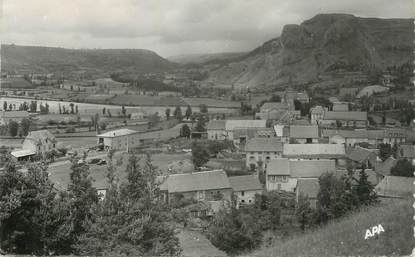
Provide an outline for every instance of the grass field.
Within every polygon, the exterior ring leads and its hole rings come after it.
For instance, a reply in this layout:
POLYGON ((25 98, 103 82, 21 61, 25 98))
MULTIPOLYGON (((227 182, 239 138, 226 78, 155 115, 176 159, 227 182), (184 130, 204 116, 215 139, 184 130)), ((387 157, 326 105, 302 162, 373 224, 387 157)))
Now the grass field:
POLYGON ((251 254, 257 256, 376 256, 402 256, 410 254, 415 244, 413 233, 413 214, 412 201, 406 200, 398 200, 394 199, 385 201, 375 207, 371 207, 364 209, 357 213, 353 213, 342 219, 335 221, 328 225, 295 238, 283 241, 274 241, 271 247, 265 247, 251 254), (365 240, 365 236, 366 230, 380 224, 384 227, 385 232, 365 240))

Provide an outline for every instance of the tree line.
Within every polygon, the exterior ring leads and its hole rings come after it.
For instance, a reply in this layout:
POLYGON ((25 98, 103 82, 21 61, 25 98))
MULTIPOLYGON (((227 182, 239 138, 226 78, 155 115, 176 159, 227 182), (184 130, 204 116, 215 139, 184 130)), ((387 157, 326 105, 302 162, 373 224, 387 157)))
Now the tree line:
POLYGON ((119 181, 115 175, 116 171, 112 163, 112 153, 110 153, 107 175, 108 190, 105 195, 99 194, 93 186, 93 181, 89 173, 89 168, 86 162, 86 155, 73 157, 71 161, 70 181, 66 189, 58 190, 49 179, 46 166, 42 164, 29 164, 27 173, 20 172, 13 161, 7 161, 3 171, 0 175, 0 248, 7 253, 20 254, 49 255, 153 255, 176 255, 180 253, 180 246, 171 223, 171 217, 168 207, 164 203, 162 194, 159 187, 160 183, 157 179, 157 172, 151 162, 150 155, 141 159, 136 156, 131 156, 125 171, 126 177, 125 181, 119 181))

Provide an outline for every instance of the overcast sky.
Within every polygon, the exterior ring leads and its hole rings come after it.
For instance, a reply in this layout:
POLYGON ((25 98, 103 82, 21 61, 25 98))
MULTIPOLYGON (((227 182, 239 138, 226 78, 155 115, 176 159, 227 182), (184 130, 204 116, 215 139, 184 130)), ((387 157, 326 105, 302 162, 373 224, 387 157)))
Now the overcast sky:
POLYGON ((270 39, 279 36, 283 25, 291 23, 297 24, 319 13, 348 13, 363 17, 408 18, 412 17, 414 12, 414 0, 3 0, 1 39, 3 43, 12 43, 24 45, 37 45, 73 48, 140 48, 152 50, 165 57, 182 54, 245 51, 249 51, 270 39))

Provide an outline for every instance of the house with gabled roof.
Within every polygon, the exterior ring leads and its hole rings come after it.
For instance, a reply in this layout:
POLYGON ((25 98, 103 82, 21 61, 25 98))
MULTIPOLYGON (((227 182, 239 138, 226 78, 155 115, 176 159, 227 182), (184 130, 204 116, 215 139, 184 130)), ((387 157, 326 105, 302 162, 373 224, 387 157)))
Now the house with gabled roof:
POLYGON ((291 159, 328 159, 335 160, 337 165, 345 165, 346 154, 344 145, 334 144, 284 144, 283 149, 283 157, 291 159))
POLYGON ((351 160, 355 165, 361 167, 359 166, 365 165, 366 168, 372 168, 372 163, 376 162, 378 158, 378 150, 368 149, 358 146, 355 147, 347 149, 347 159, 351 160))
POLYGON ((233 190, 233 194, 236 198, 236 207, 238 208, 245 205, 253 204, 255 200, 255 195, 263 193, 263 188, 261 184, 257 175, 245 175, 241 176, 233 176, 229 177, 229 181, 231 185, 233 190))
POLYGON ((133 130, 129 129, 119 129, 117 130, 109 131, 105 133, 98 135, 97 136, 97 143, 99 144, 103 144, 105 149, 109 150, 113 149, 118 150, 125 149, 127 150, 132 147, 136 147, 140 145, 141 144, 140 137, 139 139, 140 132, 138 131, 133 130))
POLYGON ((355 146, 356 144, 363 143, 368 143, 369 139, 368 138, 368 134, 366 130, 356 130, 334 129, 325 129, 321 131, 321 133, 323 138, 327 138, 329 141, 329 143, 338 144, 342 144, 348 146, 355 146))
POLYGON ((415 164, 415 145, 400 145, 398 149, 398 157, 402 159, 406 159, 410 161, 414 166, 415 164))
POLYGON ((281 158, 270 161, 266 169, 266 190, 269 191, 276 190, 280 190, 292 192, 295 192, 297 185, 298 179, 311 178, 319 178, 322 174, 329 173, 336 173, 335 161, 326 159, 322 160, 296 160, 285 158, 281 158))
POLYGON ((245 146, 246 160, 246 166, 252 169, 257 167, 259 163, 262 163, 262 168, 266 167, 267 163, 271 160, 282 157, 283 147, 283 143, 277 138, 253 138, 249 140, 245 146))
POLYGON ((207 127, 207 131, 208 139, 213 140, 224 140, 226 139, 226 135, 225 128, 226 120, 212 120, 208 122, 207 127))
POLYGON ((361 128, 366 128, 368 124, 367 112, 351 111, 325 111, 322 119, 316 122, 320 125, 326 127, 340 127, 361 128))
POLYGON ((375 190, 378 196, 382 197, 391 198, 412 198, 415 192, 415 188, 414 184, 415 178, 413 177, 388 176, 385 176, 379 184, 375 186, 375 190))
POLYGON ((255 138, 253 137, 270 138, 275 137, 275 131, 271 128, 235 128, 233 134, 233 142, 235 146, 242 150, 244 149, 246 142, 250 139, 255 138))
POLYGON ((188 199, 192 199, 198 201, 210 201, 215 200, 215 194, 221 194, 224 200, 231 202, 232 187, 225 171, 221 170, 210 170, 212 171, 207 171, 179 174, 173 174, 166 176, 161 176, 157 178, 161 182, 160 189, 163 193, 166 201, 170 202, 172 198, 175 194, 179 194, 188 199))
POLYGON ((319 129, 317 125, 292 125, 289 127, 289 131, 290 143, 308 144, 311 143, 318 143, 319 137, 319 129))
POLYGON ((226 120, 225 126, 226 138, 226 139, 234 141, 234 135, 233 137, 234 131, 235 129, 248 128, 266 128, 266 120, 226 120))

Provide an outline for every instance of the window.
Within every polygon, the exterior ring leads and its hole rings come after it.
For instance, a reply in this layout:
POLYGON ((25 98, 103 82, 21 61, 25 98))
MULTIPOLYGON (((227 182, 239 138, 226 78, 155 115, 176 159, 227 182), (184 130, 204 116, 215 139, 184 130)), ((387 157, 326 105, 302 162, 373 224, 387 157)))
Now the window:
POLYGON ((281 190, 281 184, 278 184, 277 186, 278 190, 281 190))
POLYGON ((242 203, 246 202, 244 201, 246 200, 241 200, 242 203))
POLYGON ((244 196, 244 191, 241 191, 241 196, 244 196))

